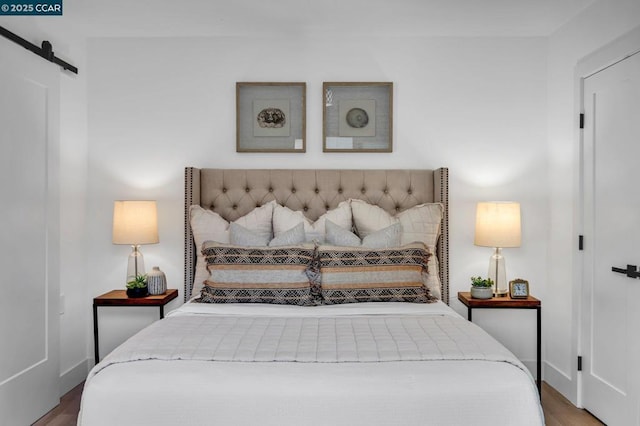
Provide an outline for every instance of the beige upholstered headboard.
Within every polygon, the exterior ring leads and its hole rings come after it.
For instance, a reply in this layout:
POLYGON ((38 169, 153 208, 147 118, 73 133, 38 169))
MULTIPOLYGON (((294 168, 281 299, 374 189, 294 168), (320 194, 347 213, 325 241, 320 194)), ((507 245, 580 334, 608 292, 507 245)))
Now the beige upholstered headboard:
POLYGON ((227 220, 232 221, 247 214, 256 207, 275 199, 279 203, 293 210, 302 210, 311 220, 315 220, 327 211, 336 207, 340 202, 351 198, 360 199, 381 207, 392 215, 422 203, 437 202, 444 204, 444 215, 437 250, 440 266, 440 278, 442 285, 442 300, 449 304, 448 207, 448 168, 433 170, 340 170, 318 169, 314 170, 290 169, 201 169, 186 167, 185 172, 185 301, 190 299, 194 275, 197 249, 194 243, 189 221, 189 207, 195 204, 214 211, 227 220))

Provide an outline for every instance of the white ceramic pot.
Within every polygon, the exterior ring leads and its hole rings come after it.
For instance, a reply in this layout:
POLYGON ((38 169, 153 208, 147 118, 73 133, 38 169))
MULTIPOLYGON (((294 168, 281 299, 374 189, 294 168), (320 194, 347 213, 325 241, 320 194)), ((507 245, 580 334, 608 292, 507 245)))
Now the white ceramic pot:
POLYGON ((471 296, 472 298, 481 299, 491 299, 493 296, 493 291, 492 287, 477 287, 471 286, 471 291, 470 289, 471 296))
POLYGON ((150 295, 157 295, 164 294, 167 288, 166 279, 165 273, 160 270, 158 266, 153 266, 152 271, 147 274, 147 285, 148 291, 150 295))

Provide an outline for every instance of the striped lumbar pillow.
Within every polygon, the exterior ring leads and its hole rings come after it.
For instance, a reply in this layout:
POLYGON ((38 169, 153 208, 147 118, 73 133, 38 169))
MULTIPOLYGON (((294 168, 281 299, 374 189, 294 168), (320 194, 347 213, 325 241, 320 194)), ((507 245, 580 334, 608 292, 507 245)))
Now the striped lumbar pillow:
POLYGON ((427 303, 433 301, 423 281, 423 273, 427 273, 427 264, 430 253, 424 243, 411 243, 401 247, 385 249, 352 248, 329 246, 319 246, 318 253, 321 281, 321 293, 324 304, 332 304, 362 302, 412 302, 427 303))
POLYGON ((315 305, 320 296, 318 291, 313 291, 307 272, 313 262, 314 246, 252 247, 244 247, 221 244, 213 242, 205 242, 202 252, 206 260, 210 274, 201 293, 200 302, 213 303, 261 303, 303 305, 315 305))

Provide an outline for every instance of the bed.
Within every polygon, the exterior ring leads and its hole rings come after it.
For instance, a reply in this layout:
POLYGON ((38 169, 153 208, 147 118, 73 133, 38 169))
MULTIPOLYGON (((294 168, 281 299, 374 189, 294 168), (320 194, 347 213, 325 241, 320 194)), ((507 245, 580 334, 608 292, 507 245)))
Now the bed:
POLYGON ((372 425, 545 424, 536 387, 531 374, 507 349, 449 307, 448 216, 448 169, 426 170, 269 170, 201 169, 185 169, 185 304, 125 342, 94 367, 86 380, 78 423, 83 426, 117 425, 372 425), (281 239, 279 246, 255 248, 265 209, 271 216, 271 240, 281 239), (211 242, 203 225, 214 217, 219 225, 228 241, 211 242), (362 247, 345 247, 337 242, 356 237, 335 223, 352 223, 362 247), (258 293, 247 287, 251 280, 269 284, 258 293), (426 242, 413 241, 425 232, 430 235, 426 242), (247 262, 253 262, 248 269, 230 261, 247 262), (209 296, 216 303, 201 303, 209 296))

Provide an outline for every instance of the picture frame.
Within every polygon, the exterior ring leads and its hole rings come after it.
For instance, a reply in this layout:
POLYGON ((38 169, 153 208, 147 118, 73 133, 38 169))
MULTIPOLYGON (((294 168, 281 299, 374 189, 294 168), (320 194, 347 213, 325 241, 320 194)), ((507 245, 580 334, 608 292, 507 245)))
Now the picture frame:
POLYGON ((510 298, 515 299, 525 299, 529 297, 529 281, 522 279, 516 279, 509 282, 509 294, 510 298))
POLYGON ((306 153, 306 83, 302 82, 236 82, 236 152, 249 153, 287 152, 298 153, 306 153))
POLYGON ((383 153, 392 152, 393 148, 393 82, 323 82, 323 152, 379 152, 383 153))

